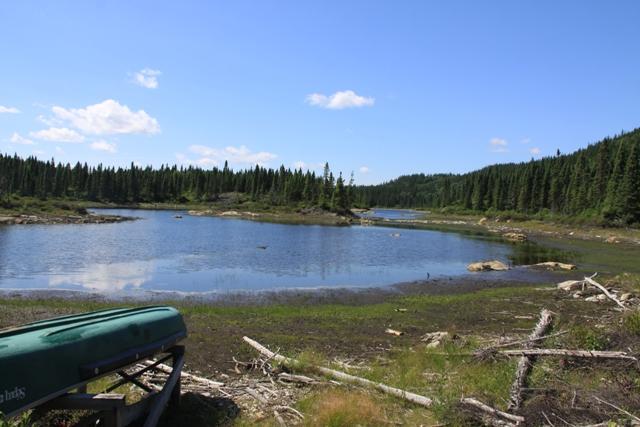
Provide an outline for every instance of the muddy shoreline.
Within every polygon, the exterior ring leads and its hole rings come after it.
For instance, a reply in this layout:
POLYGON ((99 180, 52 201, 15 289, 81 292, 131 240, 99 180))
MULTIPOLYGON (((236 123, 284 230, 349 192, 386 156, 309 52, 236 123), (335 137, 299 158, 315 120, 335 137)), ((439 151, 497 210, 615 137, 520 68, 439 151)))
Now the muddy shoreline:
POLYGON ((505 272, 468 273, 460 276, 442 277, 399 283, 381 287, 340 287, 336 288, 288 289, 221 293, 217 292, 190 293, 175 291, 138 290, 108 293, 85 290, 39 289, 0 289, 0 298, 40 300, 49 298, 111 303, 167 303, 174 302, 221 307, 261 306, 276 305, 323 305, 330 304, 360 306, 382 303, 396 297, 424 295, 454 295, 495 288, 554 284, 563 280, 580 279, 582 274, 575 272, 559 272, 534 270, 523 267, 517 267, 505 272))

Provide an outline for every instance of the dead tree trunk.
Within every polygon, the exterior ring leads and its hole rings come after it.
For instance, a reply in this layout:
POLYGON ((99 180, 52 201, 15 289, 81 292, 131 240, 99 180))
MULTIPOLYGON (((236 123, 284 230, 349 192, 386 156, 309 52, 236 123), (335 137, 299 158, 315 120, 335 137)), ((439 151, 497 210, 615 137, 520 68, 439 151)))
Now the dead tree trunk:
MULTIPOLYGON (((419 395, 379 383, 331 369, 318 366, 313 366, 317 371, 338 380, 354 384, 356 384, 377 389, 385 393, 398 397, 425 407, 431 407, 433 400, 427 397, 419 395)), ((274 353, 254 340, 246 336, 242 338, 245 342, 264 355, 285 365, 296 367, 299 363, 297 360, 274 353)))
MULTIPOLYGON (((509 410, 514 410, 519 409, 522 403, 522 397, 523 389, 526 384, 526 379, 531 369, 533 360, 531 356, 523 355, 519 359, 516 371, 516 377, 511 387, 510 396, 510 401, 508 407, 509 410)), ((540 319, 535 328, 529 337, 529 342, 525 344, 525 348, 533 348, 536 344, 551 326, 552 318, 551 312, 549 310, 543 309, 540 315, 540 319)))

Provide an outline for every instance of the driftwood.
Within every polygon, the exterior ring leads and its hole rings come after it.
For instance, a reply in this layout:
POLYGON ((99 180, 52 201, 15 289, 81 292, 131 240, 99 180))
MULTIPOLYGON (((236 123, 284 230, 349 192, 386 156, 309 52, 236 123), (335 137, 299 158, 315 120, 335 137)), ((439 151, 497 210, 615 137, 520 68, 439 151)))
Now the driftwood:
POLYGON ((462 398, 461 403, 471 406, 488 414, 493 417, 510 421, 516 425, 524 422, 525 418, 521 416, 516 415, 501 411, 489 406, 478 400, 473 398, 462 398))
POLYGON ((599 351, 556 349, 520 349, 516 350, 503 350, 496 352, 508 356, 560 356, 580 358, 613 359, 627 360, 634 361, 639 361, 636 357, 630 355, 625 352, 619 351, 599 351))
MULTIPOLYGON (((519 360, 516 371, 516 377, 511 387, 508 409, 510 410, 519 409, 522 403, 522 390, 526 384, 526 379, 532 367, 532 357, 527 355, 522 355, 519 360)), ((534 330, 529 337, 529 342, 525 344, 525 348, 530 348, 534 346, 534 343, 542 338, 551 325, 552 317, 550 310, 543 309, 540 314, 540 318, 534 330)))
MULTIPOLYGON (((319 366, 313 366, 317 371, 332 378, 349 383, 356 384, 377 389, 383 392, 406 400, 425 407, 431 407, 434 401, 427 397, 416 394, 392 387, 339 371, 319 366)), ((297 360, 274 353, 270 350, 254 340, 245 336, 242 340, 267 357, 285 365, 294 366, 300 364, 297 360)))
POLYGON ((526 348, 528 344, 533 343, 550 338, 559 336, 564 335, 568 333, 568 331, 561 331, 556 333, 542 336, 535 338, 528 338, 523 340, 511 341, 504 343, 493 345, 478 351, 485 352, 490 352, 495 351, 495 349, 510 347, 518 345, 525 345, 526 348))
POLYGON ((306 384, 318 384, 319 381, 309 377, 302 375, 297 375, 286 373, 278 373, 278 379, 284 381, 288 382, 292 382, 306 384))
POLYGON ((388 327, 385 331, 385 333, 392 335, 399 336, 404 335, 404 332, 403 332, 389 328, 388 327))
POLYGON ((593 276, 584 278, 584 281, 593 286, 597 288, 606 296, 613 301, 624 310, 627 310, 627 307, 603 286, 592 279, 598 274, 596 272, 593 276))

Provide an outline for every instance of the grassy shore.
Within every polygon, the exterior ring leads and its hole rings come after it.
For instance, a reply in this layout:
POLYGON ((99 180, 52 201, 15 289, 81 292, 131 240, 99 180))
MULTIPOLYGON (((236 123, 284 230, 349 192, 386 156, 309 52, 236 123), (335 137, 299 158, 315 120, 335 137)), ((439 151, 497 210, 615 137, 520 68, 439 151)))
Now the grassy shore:
MULTIPOLYGON (((188 369, 213 379, 224 381, 251 373, 235 373, 233 360, 252 360, 257 354, 241 341, 242 336, 247 335, 287 355, 299 358, 307 365, 337 366, 336 361, 349 362, 354 374, 437 399, 437 404, 431 409, 420 408, 366 389, 332 386, 316 386, 297 400, 296 408, 305 414, 305 425, 348 426, 357 421, 360 425, 375 426, 398 422, 410 425, 450 424, 465 425, 471 420, 458 406, 460 396, 473 396, 504 410, 516 362, 508 359, 477 360, 461 354, 495 342, 520 339, 529 334, 541 309, 546 308, 554 311, 554 332, 565 331, 564 335, 546 340, 544 346, 595 350, 620 349, 637 354, 640 350, 640 317, 637 311, 621 315, 608 303, 591 303, 572 298, 547 284, 490 289, 447 295, 416 295, 391 297, 380 303, 359 305, 338 303, 225 307, 196 302, 166 301, 180 308, 188 325, 189 337, 186 342, 188 369), (423 334, 446 330, 454 339, 430 350, 420 341, 423 334), (386 327, 402 331, 402 337, 385 334, 386 327)), ((522 413, 536 421, 544 409, 571 422, 610 419, 612 412, 596 405, 586 410, 591 394, 612 400, 633 412, 639 409, 640 376, 636 369, 612 364, 551 359, 542 361, 534 368, 527 401, 522 413)), ((2 298, 0 302, 0 328, 53 316, 105 308, 120 304, 87 300, 2 298)), ((276 425, 273 416, 259 416, 246 409, 229 417, 228 408, 213 408, 197 406, 184 413, 168 415, 172 425, 211 425, 206 420, 218 419, 221 425, 276 425)), ((640 294, 640 276, 624 275, 607 279, 610 284, 640 294)))

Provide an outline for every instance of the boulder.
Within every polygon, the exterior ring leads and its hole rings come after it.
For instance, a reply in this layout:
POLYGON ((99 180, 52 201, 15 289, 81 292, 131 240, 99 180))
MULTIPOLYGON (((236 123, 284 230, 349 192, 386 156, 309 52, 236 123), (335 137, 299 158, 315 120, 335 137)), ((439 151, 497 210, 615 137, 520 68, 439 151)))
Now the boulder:
POLYGON ((504 271, 509 270, 509 267, 505 264, 497 260, 493 260, 489 261, 486 261, 473 263, 468 265, 467 269, 472 272, 491 271, 504 271))
POLYGON ((560 263, 561 262, 547 261, 549 262, 544 262, 535 264, 532 266, 536 267, 545 268, 551 270, 558 270, 556 269, 565 270, 575 270, 576 266, 572 264, 560 263))
POLYGON ((525 234, 513 232, 511 232, 503 234, 503 237, 508 240, 516 242, 523 242, 527 241, 527 237, 525 234))
POLYGON ((478 225, 483 225, 489 220, 485 217, 481 218, 478 222, 478 225))
POLYGON ((15 217, 9 216, 0 216, 0 224, 13 224, 15 221, 15 217))
POLYGON ((569 280, 557 284, 557 288, 560 290, 566 291, 568 292, 580 289, 581 288, 583 283, 582 281, 573 280, 569 280))
POLYGON ((442 344, 443 341, 449 339, 449 333, 447 332, 437 331, 439 332, 434 332, 425 334, 421 339, 421 341, 426 343, 426 348, 434 348, 442 344))

